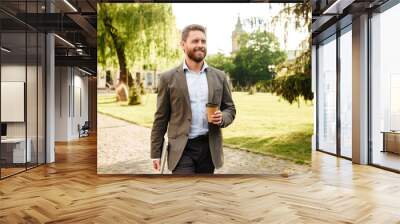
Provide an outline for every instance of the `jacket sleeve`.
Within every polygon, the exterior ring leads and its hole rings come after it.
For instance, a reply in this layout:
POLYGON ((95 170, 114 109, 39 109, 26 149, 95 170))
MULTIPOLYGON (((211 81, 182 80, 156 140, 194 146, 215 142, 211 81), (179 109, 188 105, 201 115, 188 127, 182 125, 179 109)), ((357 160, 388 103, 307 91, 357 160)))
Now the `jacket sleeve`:
POLYGON ((161 158, 161 156, 164 140, 164 136, 167 130, 168 123, 170 118, 170 114, 171 110, 168 83, 164 75, 160 75, 160 81, 158 87, 157 101, 156 112, 155 112, 153 124, 151 132, 151 159, 161 158))
POLYGON ((231 91, 225 74, 224 73, 223 86, 223 92, 221 106, 222 118, 222 122, 220 125, 221 129, 227 127, 232 123, 235 118, 236 113, 236 109, 233 101, 231 91))

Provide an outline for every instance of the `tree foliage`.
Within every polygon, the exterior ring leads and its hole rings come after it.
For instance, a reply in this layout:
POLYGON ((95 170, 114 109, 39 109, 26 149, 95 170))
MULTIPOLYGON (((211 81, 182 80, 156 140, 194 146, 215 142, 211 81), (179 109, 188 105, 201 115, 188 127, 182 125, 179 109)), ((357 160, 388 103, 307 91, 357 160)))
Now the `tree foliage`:
POLYGON ((311 70, 310 51, 303 51, 294 61, 286 64, 281 64, 277 70, 284 74, 278 74, 276 78, 272 81, 272 85, 271 91, 282 97, 290 103, 296 102, 300 103, 300 97, 306 100, 313 100, 313 95, 311 91, 311 70))
POLYGON ((271 80, 273 72, 270 68, 271 65, 275 66, 285 61, 287 57, 285 52, 281 50, 277 39, 273 33, 258 30, 249 34, 247 33, 240 35, 239 42, 239 50, 234 54, 233 63, 235 65, 231 73, 231 77, 235 85, 240 86, 251 86, 261 80, 271 80))
MULTIPOLYGON (((307 100, 313 100, 313 95, 311 89, 311 35, 309 35, 299 44, 299 51, 295 59, 290 62, 286 61, 280 64, 275 70, 277 74, 273 80, 260 82, 267 91, 271 91, 290 103, 296 102, 300 102, 300 98, 307 100)), ((270 20, 263 18, 256 17, 252 18, 248 21, 253 27, 263 28, 267 30, 272 26, 276 27, 278 26, 284 28, 284 41, 287 42, 291 30, 295 30, 310 33, 311 27, 311 1, 305 1, 302 3, 298 3, 294 4, 290 3, 284 3, 283 6, 279 13, 270 20)))
MULTIPOLYGON (((132 88, 136 88, 128 78, 134 79, 130 75, 135 70, 140 70, 144 69, 156 71, 162 69, 176 62, 180 55, 179 46, 179 32, 176 27, 175 22, 175 18, 170 4, 119 4, 99 3, 98 6, 98 60, 99 66, 106 68, 109 66, 119 66, 119 85, 128 85, 132 88)), ((129 91, 130 94, 136 91, 129 91)))
POLYGON ((222 53, 218 53, 213 55, 208 55, 206 59, 208 64, 218 69, 230 74, 233 70, 234 66, 233 62, 233 58, 229 56, 226 56, 222 53))
POLYGON ((224 54, 220 53, 208 56, 207 59, 208 64, 224 71, 229 74, 235 87, 241 89, 246 88, 246 89, 261 81, 270 80, 272 79, 273 71, 270 66, 276 66, 286 60, 287 57, 285 52, 281 50, 277 39, 273 33, 258 30, 251 33, 245 33, 241 34, 238 41, 239 49, 230 56, 225 56, 224 54))
MULTIPOLYGON (((311 34, 306 39, 302 41, 299 47, 300 48, 300 52, 292 62, 281 64, 277 70, 278 74, 272 83, 272 91, 290 103, 296 102, 299 103, 301 97, 305 100, 313 100, 313 95, 311 85, 311 34)), ((289 33, 289 25, 290 23, 295 25, 295 29, 301 31, 306 31, 310 34, 311 26, 311 1, 304 1, 304 3, 286 4, 279 14, 275 17, 273 21, 275 24, 284 21, 285 35, 286 37, 289 33)))

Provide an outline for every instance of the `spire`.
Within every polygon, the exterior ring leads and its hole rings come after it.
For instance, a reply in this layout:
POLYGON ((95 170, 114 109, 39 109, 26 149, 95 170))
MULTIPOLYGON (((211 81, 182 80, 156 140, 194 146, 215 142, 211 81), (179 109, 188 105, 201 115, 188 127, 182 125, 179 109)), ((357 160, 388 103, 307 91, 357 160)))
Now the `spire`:
POLYGON ((235 28, 234 32, 235 31, 237 33, 243 32, 242 24, 240 18, 240 14, 238 14, 237 22, 235 28))

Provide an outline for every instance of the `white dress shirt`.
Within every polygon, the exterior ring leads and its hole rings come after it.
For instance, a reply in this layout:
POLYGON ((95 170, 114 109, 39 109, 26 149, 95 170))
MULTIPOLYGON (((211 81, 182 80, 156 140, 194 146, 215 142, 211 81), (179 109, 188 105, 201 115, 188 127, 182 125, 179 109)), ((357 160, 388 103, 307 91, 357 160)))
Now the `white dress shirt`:
POLYGON ((189 140, 198 136, 206 134, 208 131, 208 123, 206 111, 206 105, 208 101, 208 84, 206 74, 207 76, 206 70, 208 66, 204 60, 204 62, 199 74, 190 70, 186 64, 184 59, 183 65, 183 69, 186 77, 189 95, 191 107, 192 114, 191 125, 189 135, 189 140))

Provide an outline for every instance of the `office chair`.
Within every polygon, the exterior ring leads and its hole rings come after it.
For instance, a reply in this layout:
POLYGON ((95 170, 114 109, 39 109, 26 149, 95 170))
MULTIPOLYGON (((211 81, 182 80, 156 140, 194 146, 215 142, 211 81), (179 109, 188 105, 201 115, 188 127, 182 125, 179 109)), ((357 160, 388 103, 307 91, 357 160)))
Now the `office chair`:
POLYGON ((84 125, 83 126, 79 128, 79 124, 78 126, 79 132, 79 138, 82 137, 86 137, 90 134, 88 132, 90 128, 89 121, 85 121, 84 125))

